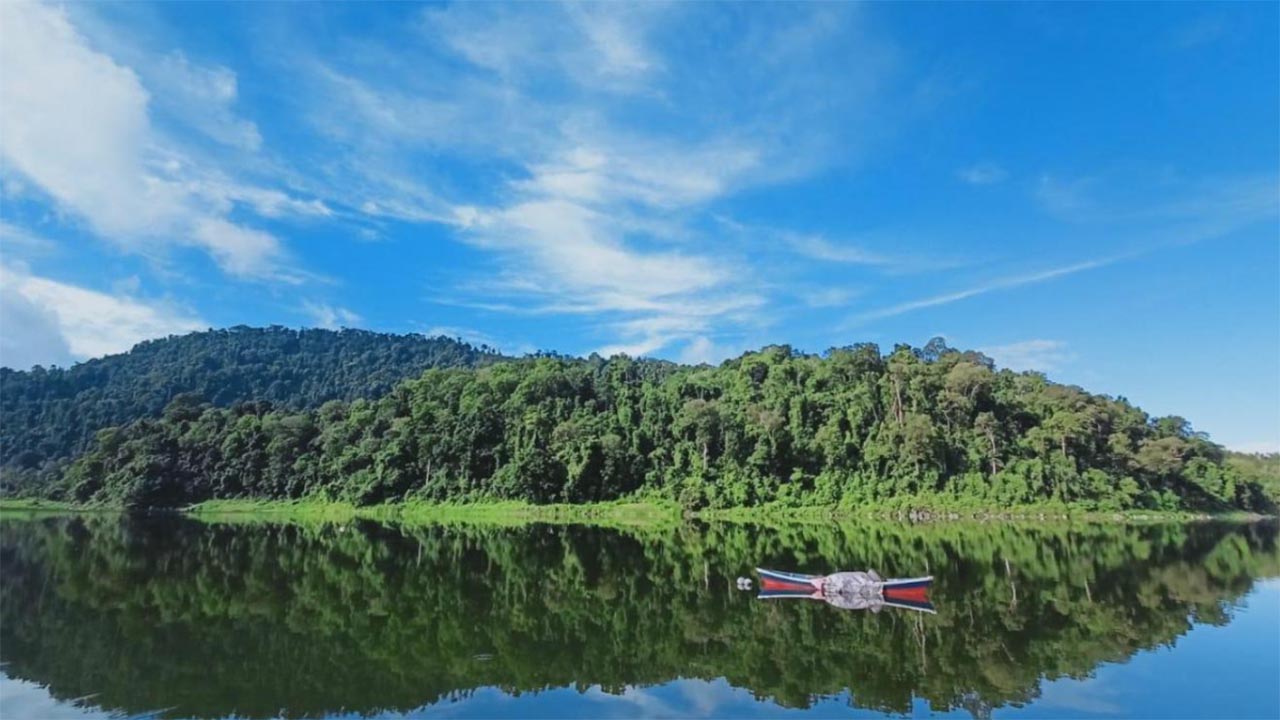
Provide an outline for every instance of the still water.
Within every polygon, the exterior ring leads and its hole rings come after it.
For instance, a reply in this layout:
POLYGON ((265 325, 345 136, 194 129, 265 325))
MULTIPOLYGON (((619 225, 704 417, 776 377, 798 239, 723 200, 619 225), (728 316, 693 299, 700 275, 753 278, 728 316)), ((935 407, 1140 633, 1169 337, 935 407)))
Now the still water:
POLYGON ((639 530, 545 525, 514 527, 206 523, 183 519, 89 516, 0 520, 0 718, 158 717, 162 718, 477 717, 830 717, 943 714, 964 717, 1277 717, 1280 709, 1280 560, 1276 525, 781 525, 696 524, 639 530), (845 610, 809 599, 761 600, 736 582, 758 566, 813 573, 871 568, 886 576, 934 575, 931 614, 905 609, 845 610))

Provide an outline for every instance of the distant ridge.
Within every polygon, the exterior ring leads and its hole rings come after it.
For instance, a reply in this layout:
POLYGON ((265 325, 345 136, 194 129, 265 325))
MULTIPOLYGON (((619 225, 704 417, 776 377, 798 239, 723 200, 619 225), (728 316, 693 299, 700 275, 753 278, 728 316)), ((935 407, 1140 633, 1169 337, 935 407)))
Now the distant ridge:
POLYGON ((243 401, 264 401, 282 409, 300 410, 317 407, 327 401, 378 397, 402 380, 434 367, 476 367, 502 358, 494 349, 448 338, 411 334, 401 335, 351 329, 335 330, 237 326, 141 342, 128 352, 95 359, 66 368, 15 370, 0 367, 0 466, 8 476, 35 474, 82 452, 101 429, 156 416, 176 397, 190 392, 214 406, 227 407, 243 401))

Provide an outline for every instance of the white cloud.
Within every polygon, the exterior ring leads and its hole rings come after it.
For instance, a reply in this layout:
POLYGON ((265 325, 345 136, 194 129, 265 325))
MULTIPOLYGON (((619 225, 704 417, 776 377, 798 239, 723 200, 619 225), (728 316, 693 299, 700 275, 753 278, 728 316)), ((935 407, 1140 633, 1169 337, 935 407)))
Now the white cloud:
POLYGON ((1074 355, 1070 353, 1065 342, 1045 339, 1033 339, 1008 344, 979 348, 979 351, 991 358, 999 365, 1016 371, 1033 370, 1048 372, 1057 370, 1073 359, 1074 355))
POLYGON ((636 226, 635 209, 689 206, 722 192, 727 179, 744 166, 734 159, 723 165, 712 159, 722 157, 720 148, 706 150, 701 162, 694 162, 695 170, 679 170, 675 161, 656 153, 649 157, 621 145, 598 151, 579 146, 564 154, 563 162, 532 167, 532 177, 512 184, 517 194, 511 205, 489 210, 466 207, 461 226, 465 237, 478 246, 499 252, 508 270, 500 283, 489 283, 485 290, 533 300, 549 309, 564 312, 622 313, 630 316, 611 325, 622 340, 601 349, 602 354, 646 355, 692 333, 704 331, 715 316, 726 319, 745 305, 758 305, 756 296, 732 289, 750 273, 723 258, 715 259, 707 254, 645 248, 628 241, 628 231, 636 226))
POLYGON ((361 323, 363 319, 360 315, 345 308, 317 302, 305 301, 303 305, 303 311, 311 317, 312 321, 316 326, 327 329, 336 329, 344 327, 354 327, 361 323))
POLYGON ((706 337, 700 335, 688 342, 679 355, 680 362, 688 364, 701 364, 714 362, 718 354, 714 343, 706 337))
POLYGON ((964 182, 971 185, 986 185, 999 183, 1007 179, 1008 173, 1004 168, 993 163, 983 162, 962 169, 957 172, 957 176, 964 182))
POLYGON ((674 253, 646 253, 629 249, 606 229, 609 218, 585 207, 559 199, 528 201, 505 210, 498 216, 498 223, 483 239, 490 246, 514 242, 512 248, 564 289, 596 301, 604 308, 645 309, 661 298, 704 290, 724 282, 728 271, 705 258, 674 253))
POLYGON ((518 188, 537 194, 595 203, 610 202, 633 202, 661 208, 673 208, 704 202, 722 195, 749 176, 762 163, 761 150, 748 144, 725 139, 696 143, 605 136, 582 130, 567 139, 568 147, 560 151, 555 161, 530 165, 531 179, 515 184, 518 188))
POLYGON ((648 356, 677 341, 693 337, 707 328, 708 322, 705 316, 682 314, 673 310, 671 312, 644 316, 616 323, 613 329, 622 340, 597 349, 596 352, 605 357, 622 354, 632 357, 648 356))
MULTIPOLYGON (((225 182, 208 185, 209 170, 193 166, 187 155, 153 127, 149 111, 153 98, 135 72, 94 48, 71 23, 64 8, 25 2, 0 3, 0 18, 5 28, 5 42, 0 44, 0 66, 6 68, 0 85, 0 155, 14 172, 31 181, 71 215, 86 220, 94 231, 127 249, 148 252, 172 243, 194 244, 207 250, 227 273, 248 278, 284 277, 278 266, 286 258, 277 239, 265 232, 242 226, 226 218, 232 198, 261 209, 287 205, 281 193, 256 189, 230 190, 225 182)), ((256 128, 230 114, 226 108, 235 95, 235 77, 227 68, 201 69, 174 55, 157 78, 165 103, 202 108, 185 113, 199 129, 223 142, 255 149, 259 143, 256 128)))
POLYGON ((195 316, 162 302, 150 302, 126 295, 112 295, 32 275, 22 267, 0 265, 0 321, 3 325, 3 356, 0 363, 12 367, 21 367, 36 363, 66 363, 69 358, 84 359, 126 351, 142 340, 208 328, 207 323, 195 316))
POLYGON ((0 44, 0 65, 6 69, 0 87, 0 153, 16 169, 75 212, 88 217, 98 231, 108 234, 136 232, 160 220, 158 216, 174 205, 173 187, 148 178, 139 160, 149 141, 148 95, 134 72, 91 48, 70 24, 63 9, 32 3, 10 2, 0 4, 0 17, 5 27, 5 42, 0 44))
POLYGON ((70 365, 72 358, 70 347, 60 331, 57 316, 50 308, 39 305, 30 300, 14 286, 6 283, 0 286, 0 366, 24 370, 36 365, 70 365))
POLYGON ((333 217, 336 213, 324 201, 315 198, 304 200, 277 189, 260 187, 236 182, 218 174, 191 178, 186 184, 186 190, 206 201, 219 214, 230 214, 237 204, 249 209, 261 216, 274 219, 283 218, 325 219, 333 217))
POLYGON ((243 227, 219 218, 204 218, 196 222, 194 229, 194 239, 211 254, 221 268, 231 274, 243 277, 274 278, 297 282, 297 277, 281 273, 278 268, 282 250, 278 240, 268 233, 243 227))

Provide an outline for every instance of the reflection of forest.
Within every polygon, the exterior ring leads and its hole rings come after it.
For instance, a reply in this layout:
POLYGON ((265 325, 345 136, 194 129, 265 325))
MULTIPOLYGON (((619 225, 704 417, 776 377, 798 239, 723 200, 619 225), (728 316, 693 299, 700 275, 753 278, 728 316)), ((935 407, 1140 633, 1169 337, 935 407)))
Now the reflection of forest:
POLYGON ((675 530, 625 532, 576 526, 529 526, 520 528, 250 525, 204 525, 188 520, 80 517, 0 523, 3 568, 0 650, 8 675, 47 685, 64 700, 94 694, 93 703, 126 714, 171 707, 164 715, 269 717, 411 708, 488 685, 521 692, 556 686, 651 684, 682 677, 719 678, 787 705, 806 706, 813 696, 851 690, 857 706, 907 712, 912 695, 928 699, 934 708, 984 709, 1035 697, 1040 679, 1088 673, 1101 662, 1124 660, 1137 650, 1171 642, 1196 622, 1225 623, 1232 605, 1259 576, 1280 574, 1275 525, 1017 527, 1013 526, 688 526, 675 530), (871 567, 887 575, 932 573, 938 615, 844 613, 816 603, 767 604, 734 589, 734 578, 757 564, 808 571, 871 567))

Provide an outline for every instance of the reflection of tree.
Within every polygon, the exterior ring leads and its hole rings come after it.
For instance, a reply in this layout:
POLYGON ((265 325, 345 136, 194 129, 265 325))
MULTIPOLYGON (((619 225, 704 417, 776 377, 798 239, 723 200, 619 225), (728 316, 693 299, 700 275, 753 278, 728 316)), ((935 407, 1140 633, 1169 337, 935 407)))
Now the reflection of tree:
POLYGON ((3 567, 0 650, 10 675, 46 684, 58 698, 98 693, 93 702, 128 714, 169 707, 174 716, 315 716, 326 712, 407 709, 489 685, 520 693, 555 686, 600 684, 609 690, 685 677, 719 677, 790 706, 805 706, 816 696, 850 689, 858 706, 904 713, 915 695, 939 709, 966 708, 976 713, 1035 697, 1041 678, 1085 675, 1101 662, 1123 660, 1138 650, 1172 642, 1196 621, 1227 622, 1232 601, 1248 591, 1255 576, 1280 572, 1274 526, 1029 527, 995 526, 712 526, 629 533, 573 526, 502 529, 423 527, 403 529, 369 523, 343 527, 202 525, 179 519, 121 520, 103 517, 0 524, 3 567), (937 616, 843 613, 819 604, 770 605, 735 590, 733 579, 758 563, 807 571, 872 566, 888 576, 932 572, 937 616))

